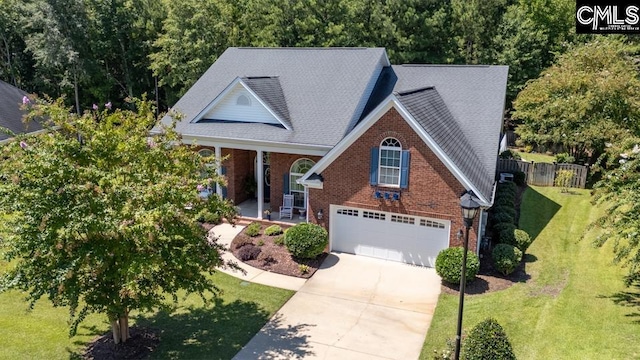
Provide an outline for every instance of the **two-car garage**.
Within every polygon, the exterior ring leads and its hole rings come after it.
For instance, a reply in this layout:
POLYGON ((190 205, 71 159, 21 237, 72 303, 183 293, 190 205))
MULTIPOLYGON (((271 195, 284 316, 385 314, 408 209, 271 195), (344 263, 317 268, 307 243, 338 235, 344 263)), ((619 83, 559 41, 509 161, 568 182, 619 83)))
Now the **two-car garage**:
POLYGON ((358 208, 330 205, 330 246, 332 251, 343 252, 423 266, 434 267, 436 258, 439 252, 449 246, 450 221, 438 219, 358 208))

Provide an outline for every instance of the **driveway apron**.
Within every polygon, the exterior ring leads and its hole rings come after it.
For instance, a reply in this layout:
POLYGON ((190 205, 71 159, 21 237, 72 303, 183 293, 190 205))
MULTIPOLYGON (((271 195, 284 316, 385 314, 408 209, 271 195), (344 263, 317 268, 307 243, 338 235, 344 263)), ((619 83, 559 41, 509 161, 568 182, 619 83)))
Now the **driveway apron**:
POLYGON ((440 279, 432 269, 347 254, 331 253, 320 268, 301 288, 269 321, 234 358, 238 360, 254 359, 418 359, 440 292, 440 279))

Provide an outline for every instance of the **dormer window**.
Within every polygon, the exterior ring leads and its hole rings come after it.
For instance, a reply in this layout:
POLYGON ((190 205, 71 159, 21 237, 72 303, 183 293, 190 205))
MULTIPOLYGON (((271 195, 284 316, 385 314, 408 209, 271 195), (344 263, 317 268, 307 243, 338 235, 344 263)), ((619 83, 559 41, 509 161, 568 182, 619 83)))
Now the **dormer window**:
POLYGON ((251 102, 249 98, 245 95, 239 95, 236 101, 236 105, 243 106, 251 106, 251 102))

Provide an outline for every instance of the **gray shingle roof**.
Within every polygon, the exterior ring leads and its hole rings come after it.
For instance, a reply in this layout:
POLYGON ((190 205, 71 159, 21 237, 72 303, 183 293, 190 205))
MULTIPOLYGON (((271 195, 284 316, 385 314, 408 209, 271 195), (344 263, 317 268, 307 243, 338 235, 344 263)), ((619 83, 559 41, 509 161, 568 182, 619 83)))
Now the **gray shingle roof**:
MULTIPOLYGON (((506 96, 506 87, 508 72, 508 66, 460 65, 394 65, 393 68, 398 77, 394 90, 399 93, 429 86, 434 87, 455 122, 459 131, 475 154, 483 169, 487 179, 493 181, 497 163, 497 157, 506 96)), ((471 169, 473 164, 463 164, 463 162, 473 162, 469 156, 460 156, 458 160, 454 154, 453 161, 462 162, 458 165, 466 176, 473 180, 475 169, 469 173, 463 169, 471 169)), ((442 148, 449 147, 447 141, 452 141, 450 137, 445 136, 438 142, 442 148)), ((477 187, 482 189, 483 195, 486 191, 486 185, 478 183, 477 187)), ((491 195, 486 197, 491 200, 491 195)))
MULTIPOLYGON (((234 139, 238 138, 265 141, 330 146, 337 144, 360 116, 368 87, 377 77, 382 66, 389 65, 384 48, 228 48, 218 59, 172 108, 185 116, 177 125, 177 130, 184 135, 195 135, 234 139), (293 131, 269 125, 252 123, 192 123, 195 117, 208 105, 237 77, 278 77, 293 131)), ((278 97, 267 101, 278 104, 282 98, 278 97)), ((284 111, 279 105, 274 105, 274 111, 284 111)), ((266 81, 260 85, 266 86, 266 81)))
POLYGON ((245 77, 242 79, 262 100, 266 102, 269 107, 279 116, 281 120, 285 122, 287 126, 292 127, 291 121, 287 104, 281 85, 277 77, 245 77))
MULTIPOLYGON (((27 124, 22 123, 22 117, 25 113, 20 108, 23 96, 27 95, 27 93, 1 80, 0 81, 0 127, 7 128, 15 133, 23 133, 29 131, 35 131, 43 129, 37 122, 30 122, 27 124)), ((0 131, 0 140, 4 140, 10 137, 9 135, 4 132, 0 131)))
MULTIPOLYGON (((448 157, 476 187, 484 198, 491 199, 493 185, 494 173, 483 165, 463 131, 434 87, 430 87, 422 89, 398 93, 395 95, 401 103, 439 146, 448 157)), ((496 158, 494 154, 494 163, 496 158)))

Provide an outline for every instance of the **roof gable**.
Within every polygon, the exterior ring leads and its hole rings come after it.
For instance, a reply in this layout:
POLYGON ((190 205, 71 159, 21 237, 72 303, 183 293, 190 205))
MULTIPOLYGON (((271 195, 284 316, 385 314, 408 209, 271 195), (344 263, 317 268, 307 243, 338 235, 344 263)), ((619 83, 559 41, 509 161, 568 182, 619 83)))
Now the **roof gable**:
POLYGON ((194 118, 193 123, 204 122, 237 122, 270 124, 281 126, 289 130, 292 130, 286 101, 277 77, 244 77, 237 78, 194 118))
MULTIPOLYGON (((432 130, 451 120, 450 114, 433 88, 425 88, 410 94, 393 94, 389 96, 364 119, 356 126, 352 132, 348 135, 315 165, 299 182, 311 187, 320 187, 320 182, 311 180, 313 176, 321 175, 324 170, 382 117, 386 113, 393 107, 401 114, 403 118, 440 160, 466 189, 475 191, 484 206, 490 206, 492 197, 493 176, 478 170, 477 167, 466 167, 467 162, 461 163, 457 157, 451 158, 450 154, 458 155, 450 150, 452 146, 465 146, 465 141, 452 141, 447 146, 447 152, 435 139, 447 142, 458 135, 456 126, 447 126, 445 130, 437 129, 433 137, 427 129, 432 130), (431 102, 431 105, 421 105, 417 108, 413 106, 412 101, 418 99, 431 102), (433 120, 423 121, 422 117, 433 117, 433 120), (403 101, 411 107, 410 111, 403 105, 403 101), (417 115, 421 120, 416 119, 413 114, 417 115)), ((475 158, 470 158, 468 163, 476 162, 477 166, 482 166, 475 158)), ((469 153, 469 149, 462 151, 465 155, 469 153)))
MULTIPOLYGON (((181 133, 186 141, 196 136, 217 141, 236 139, 246 141, 330 147, 335 146, 360 118, 382 68, 390 66, 385 50, 381 48, 228 48, 218 59, 171 109, 183 116, 176 124, 176 130, 181 133), (286 125, 280 126, 231 122, 195 122, 204 115, 203 110, 213 103, 237 77, 242 79, 248 90, 252 90, 286 125), (264 76, 277 77, 282 96, 267 90, 275 85, 269 80, 248 79, 248 76, 264 76), (281 105, 286 103, 286 111, 281 105)), ((170 115, 161 120, 166 124, 172 121, 170 115)))

